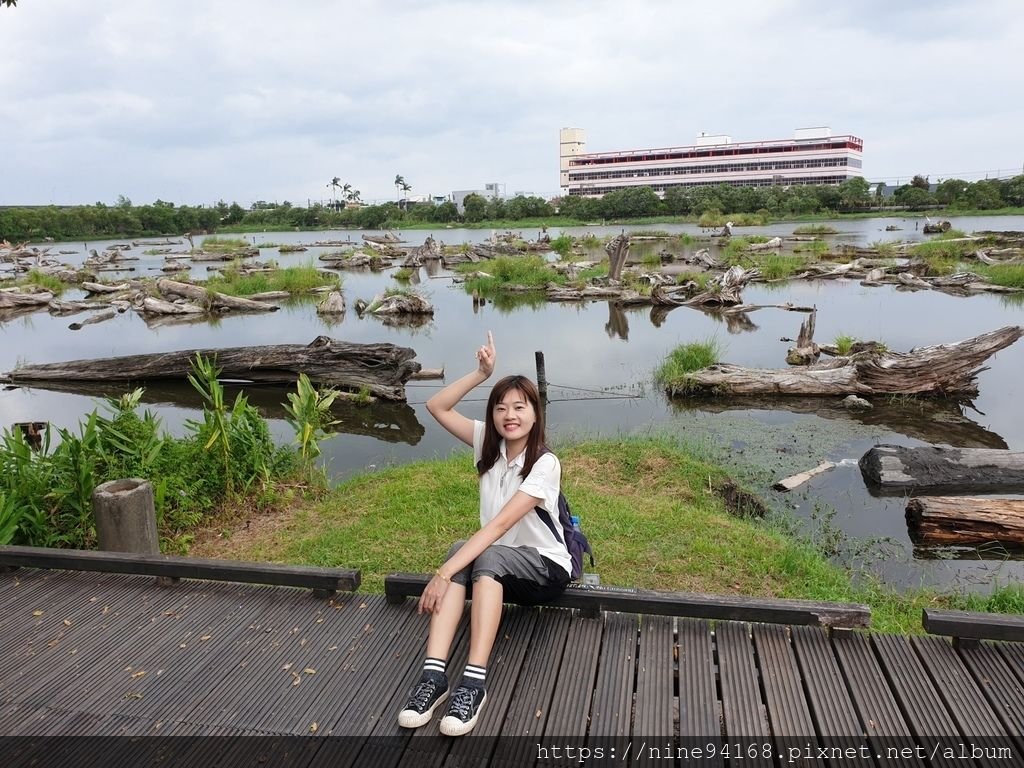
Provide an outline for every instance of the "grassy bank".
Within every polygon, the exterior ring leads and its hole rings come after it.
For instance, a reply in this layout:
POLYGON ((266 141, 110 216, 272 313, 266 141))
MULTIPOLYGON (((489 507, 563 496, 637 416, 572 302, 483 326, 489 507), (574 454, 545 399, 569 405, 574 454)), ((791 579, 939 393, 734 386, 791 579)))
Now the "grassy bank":
MULTIPOLYGON (((557 447, 563 466, 563 487, 593 544, 602 584, 645 588, 870 603, 875 628, 884 631, 919 631, 921 607, 930 604, 968 606, 966 598, 944 598, 927 591, 897 593, 880 585, 867 575, 860 579, 826 560, 812 536, 796 540, 772 522, 736 518, 727 511, 718 490, 727 479, 722 469, 701 460, 666 436, 592 441, 557 447)), ((193 549, 193 555, 360 568, 366 591, 381 592, 385 574, 396 571, 429 572, 437 566, 452 541, 472 534, 478 526, 478 493, 475 473, 467 451, 443 460, 421 462, 353 478, 320 497, 274 515, 252 518, 243 526, 208 531, 193 549)), ((995 598, 970 598, 975 609, 1024 610, 1024 595, 1018 590, 1004 590, 995 598)))

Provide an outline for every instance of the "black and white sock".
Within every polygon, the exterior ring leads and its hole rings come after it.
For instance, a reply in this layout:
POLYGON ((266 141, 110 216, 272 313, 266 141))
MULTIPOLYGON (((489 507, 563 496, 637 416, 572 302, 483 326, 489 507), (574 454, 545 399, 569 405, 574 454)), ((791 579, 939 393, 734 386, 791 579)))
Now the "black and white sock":
POLYGON ((423 666, 423 677, 443 678, 446 679, 446 661, 441 659, 426 657, 423 666))
POLYGON ((463 673, 462 684, 473 687, 484 688, 486 679, 486 667, 471 664, 467 664, 463 673))

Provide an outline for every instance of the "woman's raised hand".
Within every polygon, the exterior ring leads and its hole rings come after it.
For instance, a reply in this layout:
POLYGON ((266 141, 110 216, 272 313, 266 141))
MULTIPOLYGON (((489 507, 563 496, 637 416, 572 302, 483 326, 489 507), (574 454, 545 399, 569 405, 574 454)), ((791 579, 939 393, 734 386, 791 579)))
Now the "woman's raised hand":
POLYGON ((496 357, 496 350, 494 344, 492 332, 487 331, 487 343, 479 348, 476 355, 478 362, 478 370, 485 378, 490 377, 494 369, 496 357))

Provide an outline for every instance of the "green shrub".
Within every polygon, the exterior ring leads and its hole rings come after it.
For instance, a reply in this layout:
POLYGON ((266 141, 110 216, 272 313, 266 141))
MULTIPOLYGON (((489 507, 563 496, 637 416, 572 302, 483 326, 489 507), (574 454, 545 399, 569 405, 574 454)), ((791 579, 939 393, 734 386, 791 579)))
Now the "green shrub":
POLYGON ((567 234, 562 234, 552 240, 550 244, 553 251, 558 253, 563 257, 569 254, 573 245, 573 238, 567 234))

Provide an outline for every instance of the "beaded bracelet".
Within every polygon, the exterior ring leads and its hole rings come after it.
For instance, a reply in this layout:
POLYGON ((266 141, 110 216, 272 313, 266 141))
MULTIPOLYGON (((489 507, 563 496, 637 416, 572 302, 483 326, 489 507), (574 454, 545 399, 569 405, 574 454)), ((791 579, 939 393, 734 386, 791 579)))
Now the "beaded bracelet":
POLYGON ((451 579, 443 575, 439 567, 435 572, 435 576, 439 577, 440 578, 444 581, 448 583, 450 583, 451 579))

